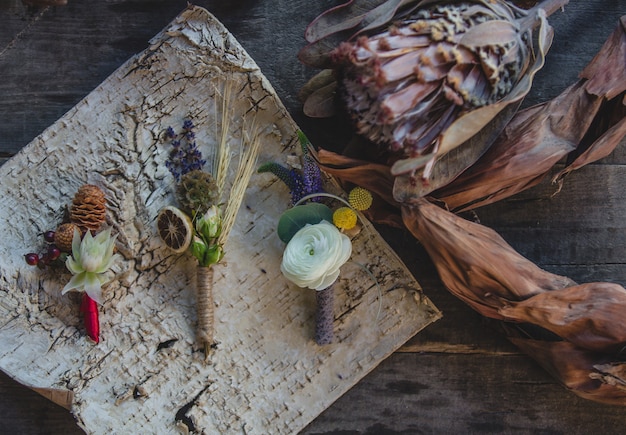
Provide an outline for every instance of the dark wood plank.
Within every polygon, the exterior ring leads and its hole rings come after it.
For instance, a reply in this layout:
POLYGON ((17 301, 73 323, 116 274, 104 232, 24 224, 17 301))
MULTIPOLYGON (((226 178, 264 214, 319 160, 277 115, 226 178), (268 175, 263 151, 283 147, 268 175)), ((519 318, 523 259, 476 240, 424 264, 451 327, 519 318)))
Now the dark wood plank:
POLYGON ((347 393, 304 430, 305 434, 471 434, 482 433, 523 434, 622 434, 624 421, 623 408, 604 406, 581 399, 574 395, 564 395, 561 387, 554 384, 546 373, 533 362, 522 356, 495 357, 488 355, 420 354, 403 354, 395 353, 377 368, 375 375, 367 377, 347 393))
MULTIPOLYGON (((444 313, 445 317, 416 336, 311 424, 304 433, 621 433, 626 421, 623 408, 605 406, 583 400, 563 389, 529 358, 521 354, 470 309, 443 289, 428 257, 416 241, 400 230, 379 228, 425 288, 427 294, 444 313)), ((128 58, 146 47, 150 38, 184 8, 187 0, 68 0, 67 6, 35 11, 25 9, 20 0, 5 0, 0 5, 3 22, 0 32, 0 162, 14 154, 79 101, 128 58)), ((482 222, 499 231, 512 246, 544 268, 580 281, 607 280, 626 284, 626 234, 623 221, 626 150, 622 147, 609 157, 568 177, 561 193, 552 198, 553 188, 546 184, 504 202, 477 211, 482 222)), ((314 72, 298 63, 295 55, 304 42, 302 34, 307 22, 339 0, 304 1, 207 0, 194 2, 211 10, 232 32, 262 68, 295 119, 318 146, 337 149, 348 139, 347 127, 304 118, 296 93, 314 72)), ((533 104, 554 97, 577 78, 577 74, 592 57, 626 11, 626 0, 574 1, 550 20, 556 31, 554 45, 525 105, 533 104)), ((52 433, 80 433, 69 413, 0 373, 0 432, 30 435, 52 433)))

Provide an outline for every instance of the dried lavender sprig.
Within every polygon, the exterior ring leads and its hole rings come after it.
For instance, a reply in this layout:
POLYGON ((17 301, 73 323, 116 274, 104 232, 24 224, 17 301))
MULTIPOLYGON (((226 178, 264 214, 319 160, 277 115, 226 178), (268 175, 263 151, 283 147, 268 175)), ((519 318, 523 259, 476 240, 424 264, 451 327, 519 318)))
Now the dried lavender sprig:
POLYGON ((179 136, 171 126, 166 129, 165 136, 170 139, 170 142, 173 148, 171 151, 165 164, 178 183, 182 176, 194 170, 199 170, 203 168, 206 163, 195 141, 195 133, 193 130, 194 126, 193 122, 186 119, 183 123, 183 131, 179 136))
POLYGON ((318 193, 323 191, 322 182, 321 171, 319 167, 309 151, 310 142, 302 131, 298 130, 297 134, 302 148, 303 158, 303 171, 302 175, 303 185, 303 194, 302 196, 314 193, 318 193))

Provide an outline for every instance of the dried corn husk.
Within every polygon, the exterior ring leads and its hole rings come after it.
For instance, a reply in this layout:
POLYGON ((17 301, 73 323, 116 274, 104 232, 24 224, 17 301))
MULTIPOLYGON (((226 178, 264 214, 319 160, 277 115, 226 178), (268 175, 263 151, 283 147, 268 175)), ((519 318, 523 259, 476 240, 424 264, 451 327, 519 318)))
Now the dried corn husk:
POLYGON ((446 288, 482 315, 500 321, 511 341, 539 362, 568 388, 581 396, 605 403, 626 405, 626 366, 620 353, 626 344, 626 321, 623 314, 626 309, 626 289, 614 283, 591 283, 579 285, 568 278, 544 271, 516 252, 494 231, 477 223, 470 222, 423 199, 416 206, 402 206, 402 215, 405 225, 424 246, 432 259, 446 288), (526 323, 555 334, 546 339, 542 334, 523 327, 526 323))

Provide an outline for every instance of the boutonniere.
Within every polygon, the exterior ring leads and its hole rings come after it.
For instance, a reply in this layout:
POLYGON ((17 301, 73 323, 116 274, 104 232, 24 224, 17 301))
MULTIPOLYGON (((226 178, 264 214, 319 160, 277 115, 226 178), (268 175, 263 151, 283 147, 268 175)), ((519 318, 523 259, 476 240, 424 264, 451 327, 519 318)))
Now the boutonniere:
MULTIPOLYGON (((190 252, 197 262, 196 302, 198 321, 196 333, 207 359, 211 349, 217 346, 214 329, 214 313, 213 284, 214 266, 222 261, 225 255, 224 246, 233 225, 255 166, 260 144, 255 124, 248 126, 244 119, 240 150, 231 149, 230 139, 223 134, 211 159, 205 160, 196 143, 193 122, 187 119, 183 124, 182 131, 178 133, 171 127, 167 128, 165 135, 170 148, 166 165, 175 181, 175 195, 179 206, 169 205, 161 209, 157 218, 157 230, 164 243, 176 253, 190 252), (232 185, 227 189, 226 178, 233 154, 239 156, 232 185)), ((222 129, 228 132, 228 117, 222 116, 222 129)), ((225 98, 228 103, 230 93, 227 88, 225 98)))
POLYGON ((259 172, 270 172, 282 180, 290 190, 292 207, 283 213, 278 223, 277 230, 278 237, 286 244, 280 268, 284 277, 299 287, 316 290, 316 313, 315 340, 319 345, 329 344, 334 341, 334 285, 340 275, 341 267, 350 259, 352 252, 352 244, 349 234, 353 235, 358 223, 357 212, 369 208, 372 202, 371 194, 367 190, 357 187, 351 191, 347 201, 340 197, 323 191, 321 172, 309 151, 310 143, 302 131, 297 131, 302 150, 302 169, 295 167, 290 169, 276 162, 269 162, 259 167, 259 172), (341 202, 342 206, 334 210, 319 201, 332 200, 341 202))
POLYGON ((98 305, 104 304, 103 287, 112 280, 111 267, 122 257, 115 253, 115 243, 117 236, 112 234, 111 228, 101 230, 106 218, 106 200, 104 192, 98 186, 87 184, 82 186, 75 195, 69 210, 69 221, 61 224, 55 230, 44 233, 44 240, 47 246, 43 254, 32 252, 25 255, 26 263, 43 268, 59 266, 64 264, 73 276, 62 290, 62 294, 72 291, 83 292, 80 310, 83 314, 87 336, 95 343, 100 342, 100 334, 98 305))

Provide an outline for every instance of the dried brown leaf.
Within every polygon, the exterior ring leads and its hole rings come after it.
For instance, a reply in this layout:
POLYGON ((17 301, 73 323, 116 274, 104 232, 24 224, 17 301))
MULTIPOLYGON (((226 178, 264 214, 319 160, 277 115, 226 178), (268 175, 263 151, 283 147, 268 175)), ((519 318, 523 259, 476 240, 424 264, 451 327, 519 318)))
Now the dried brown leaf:
POLYGON ((624 28, 625 16, 617 29, 583 72, 584 77, 553 100, 524 110, 518 113, 483 157, 451 183, 432 193, 433 197, 445 202, 451 210, 464 211, 499 201, 535 185, 541 181, 561 158, 568 155, 570 162, 552 181, 560 180, 568 173, 610 154, 626 135, 626 87, 625 68, 617 68, 616 64, 623 61, 626 50, 626 40, 624 28), (592 85, 592 80, 585 77, 595 71, 601 71, 605 86, 592 85))
POLYGON ((580 77, 588 80, 586 87, 588 92, 600 96, 604 96, 608 99, 613 99, 626 90, 626 16, 622 16, 619 25, 607 40, 600 51, 583 71, 581 72, 580 77))
POLYGON ((601 282, 584 284, 550 291, 535 295, 522 301, 511 301, 499 310, 506 321, 528 322, 542 327, 554 333, 577 346, 588 350, 604 352, 619 352, 626 344, 626 317, 623 312, 626 307, 626 291, 620 284, 601 282))
POLYGON ((440 277, 448 290, 484 316, 501 320, 505 319, 500 310, 509 301, 519 301, 544 292, 576 285, 571 279, 544 271, 518 253, 493 230, 482 225, 468 221, 423 199, 414 206, 402 206, 403 222, 407 228, 423 245, 436 266, 440 277))
POLYGON ((516 338, 508 338, 512 343, 534 359, 547 371, 567 388, 581 397, 603 403, 617 405, 626 405, 626 392, 623 387, 617 386, 614 380, 609 381, 597 367, 603 367, 609 364, 616 364, 623 368, 623 363, 611 362, 612 358, 606 355, 588 351, 577 347, 567 341, 553 342, 516 338))
POLYGON ((445 202, 451 210, 462 211, 496 202, 537 184, 561 158, 574 150, 583 138, 592 121, 588 115, 598 111, 602 102, 599 98, 587 94, 580 82, 565 91, 558 97, 551 101, 525 110, 517 114, 506 127, 490 149, 471 167, 451 183, 431 195, 445 202))
POLYGON ((371 192, 377 195, 390 204, 395 204, 392 194, 393 177, 388 166, 360 160, 345 156, 322 149, 316 152, 312 152, 313 156, 322 170, 328 174, 335 176, 344 182, 349 182, 367 189, 371 192))

